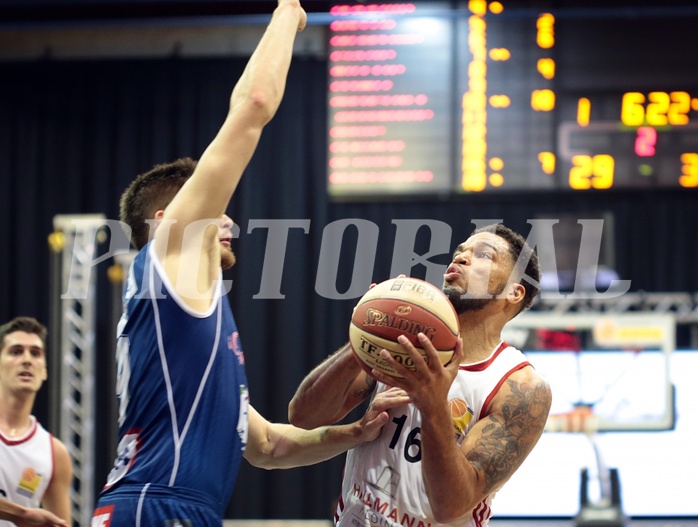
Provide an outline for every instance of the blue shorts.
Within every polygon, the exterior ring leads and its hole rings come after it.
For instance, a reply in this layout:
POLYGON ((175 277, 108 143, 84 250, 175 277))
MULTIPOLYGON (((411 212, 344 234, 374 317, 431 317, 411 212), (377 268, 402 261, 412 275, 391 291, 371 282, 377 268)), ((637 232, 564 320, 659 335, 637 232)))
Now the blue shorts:
POLYGON ((129 485, 128 487, 108 492, 99 497, 89 527, 222 527, 222 516, 206 500, 198 499, 185 489, 158 488, 129 485))

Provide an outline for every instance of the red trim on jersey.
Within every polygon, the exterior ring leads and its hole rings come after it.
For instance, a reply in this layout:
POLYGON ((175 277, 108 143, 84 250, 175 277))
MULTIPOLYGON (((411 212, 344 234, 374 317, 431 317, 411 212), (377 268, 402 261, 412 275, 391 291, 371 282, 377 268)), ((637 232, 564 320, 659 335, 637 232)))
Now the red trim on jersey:
POLYGON ((498 356, 501 352, 509 346, 506 342, 502 341, 489 358, 482 362, 473 364, 463 365, 459 366, 460 370, 475 372, 476 371, 482 371, 486 369, 498 356))
POLYGON ((337 506, 335 510, 334 517, 335 523, 337 523, 338 522, 340 517, 340 513, 344 511, 345 506, 344 504, 343 497, 340 493, 338 500, 337 506))
POLYGON ((25 437, 21 438, 17 440, 13 440, 7 437, 0 431, 0 438, 5 444, 9 446, 13 446, 21 444, 30 440, 35 434, 38 429, 38 421, 35 419, 33 419, 33 423, 31 428, 25 437))
POLYGON ((487 397, 484 402, 481 410, 480 419, 481 419, 487 416, 489 412, 489 405, 501 386, 507 379, 511 374, 527 366, 532 366, 528 361, 524 361, 511 369, 506 373, 505 373, 492 391, 487 397))
POLYGON ((56 449, 53 437, 49 431, 48 437, 51 444, 51 478, 46 486, 46 490, 50 489, 53 482, 53 478, 56 477, 56 449))
POLYGON ((55 452, 55 445, 54 438, 49 432, 49 436, 51 448, 51 464, 52 468, 51 473, 51 478, 46 488, 47 492, 51 486, 53 482, 55 475, 56 471, 55 452))
POLYGON ((474 522, 477 527, 482 527, 485 523, 491 516, 491 509, 485 501, 481 501, 474 510, 473 508, 472 517, 474 522))

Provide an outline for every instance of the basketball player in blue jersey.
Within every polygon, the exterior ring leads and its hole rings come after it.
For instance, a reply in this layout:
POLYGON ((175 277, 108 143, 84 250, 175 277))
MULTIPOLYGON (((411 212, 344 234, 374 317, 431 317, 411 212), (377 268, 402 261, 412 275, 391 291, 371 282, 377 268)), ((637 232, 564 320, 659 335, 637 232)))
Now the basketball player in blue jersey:
POLYGON ((0 520, 4 520, 12 522, 19 527, 69 527, 66 521, 56 516, 49 511, 37 508, 28 508, 19 505, 0 497, 0 520))
POLYGON ((231 497, 242 457, 262 468, 286 468, 320 462, 376 437, 387 419, 387 407, 398 399, 372 410, 352 425, 305 430, 285 424, 268 423, 249 403, 243 349, 224 288, 221 272, 236 261, 230 246, 232 222, 224 213, 258 142, 264 126, 273 117, 282 99, 296 32, 304 27, 307 16, 297 0, 279 0, 272 19, 231 95, 230 108, 223 126, 197 162, 185 158, 158 166, 134 179, 121 198, 121 220, 131 228, 131 241, 139 251, 130 268, 124 296, 124 311, 117 330, 117 391, 119 398, 119 441, 116 461, 93 513, 91 527, 220 527, 224 511, 231 497))
POLYGON ((500 224, 476 230, 465 242, 458 246, 444 275, 443 289, 459 315, 460 339, 450 363, 443 367, 430 340, 421 332, 418 336, 427 361, 403 335, 398 340, 415 364, 414 371, 406 368, 383 349, 380 356, 404 378, 392 378, 373 369, 370 376, 358 365, 348 344, 329 357, 303 380, 289 407, 290 422, 298 426, 312 427, 339 421, 353 408, 369 397, 372 405, 383 404, 386 396, 409 395, 410 403, 390 408, 390 420, 377 440, 357 446, 348 453, 335 518, 336 526, 413 525, 418 526, 481 527, 488 524, 493 496, 515 472, 534 447, 543 432, 551 404, 551 390, 520 351, 502 341, 501 332, 506 323, 530 305, 539 291, 540 273, 537 256, 521 236, 500 224))

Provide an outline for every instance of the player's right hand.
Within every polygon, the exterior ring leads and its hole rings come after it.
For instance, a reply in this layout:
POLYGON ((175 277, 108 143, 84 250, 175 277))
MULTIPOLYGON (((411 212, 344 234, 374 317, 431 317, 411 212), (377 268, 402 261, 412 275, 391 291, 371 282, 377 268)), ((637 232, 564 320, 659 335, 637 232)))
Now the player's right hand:
POLYGON ((25 513, 22 516, 22 520, 16 523, 18 527, 68 527, 68 523, 47 510, 36 508, 31 509, 27 509, 25 513))
POLYGON ((282 6, 283 4, 287 4, 292 5, 299 8, 300 12, 300 16, 297 30, 302 31, 305 27, 307 23, 307 15, 305 11, 302 7, 299 0, 278 0, 278 6, 282 6))

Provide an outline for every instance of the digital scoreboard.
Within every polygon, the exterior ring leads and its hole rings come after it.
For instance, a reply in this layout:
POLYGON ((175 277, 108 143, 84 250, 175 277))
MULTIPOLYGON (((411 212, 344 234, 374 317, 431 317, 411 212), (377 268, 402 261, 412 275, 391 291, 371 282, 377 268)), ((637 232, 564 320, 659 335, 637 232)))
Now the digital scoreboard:
POLYGON ((473 1, 465 2, 391 2, 336 5, 331 11, 332 19, 329 29, 329 113, 328 192, 337 199, 375 196, 538 191, 586 191, 640 188, 698 188, 698 30, 698 7, 605 7, 546 8, 542 2, 473 1))
POLYGON ((332 194, 342 194, 346 188, 350 194, 394 193, 449 192, 452 188, 453 148, 452 144, 453 52, 453 24, 449 18, 420 16, 433 11, 437 4, 430 4, 428 9, 405 3, 335 7, 331 12, 337 17, 330 25, 329 80, 329 189, 332 194))

